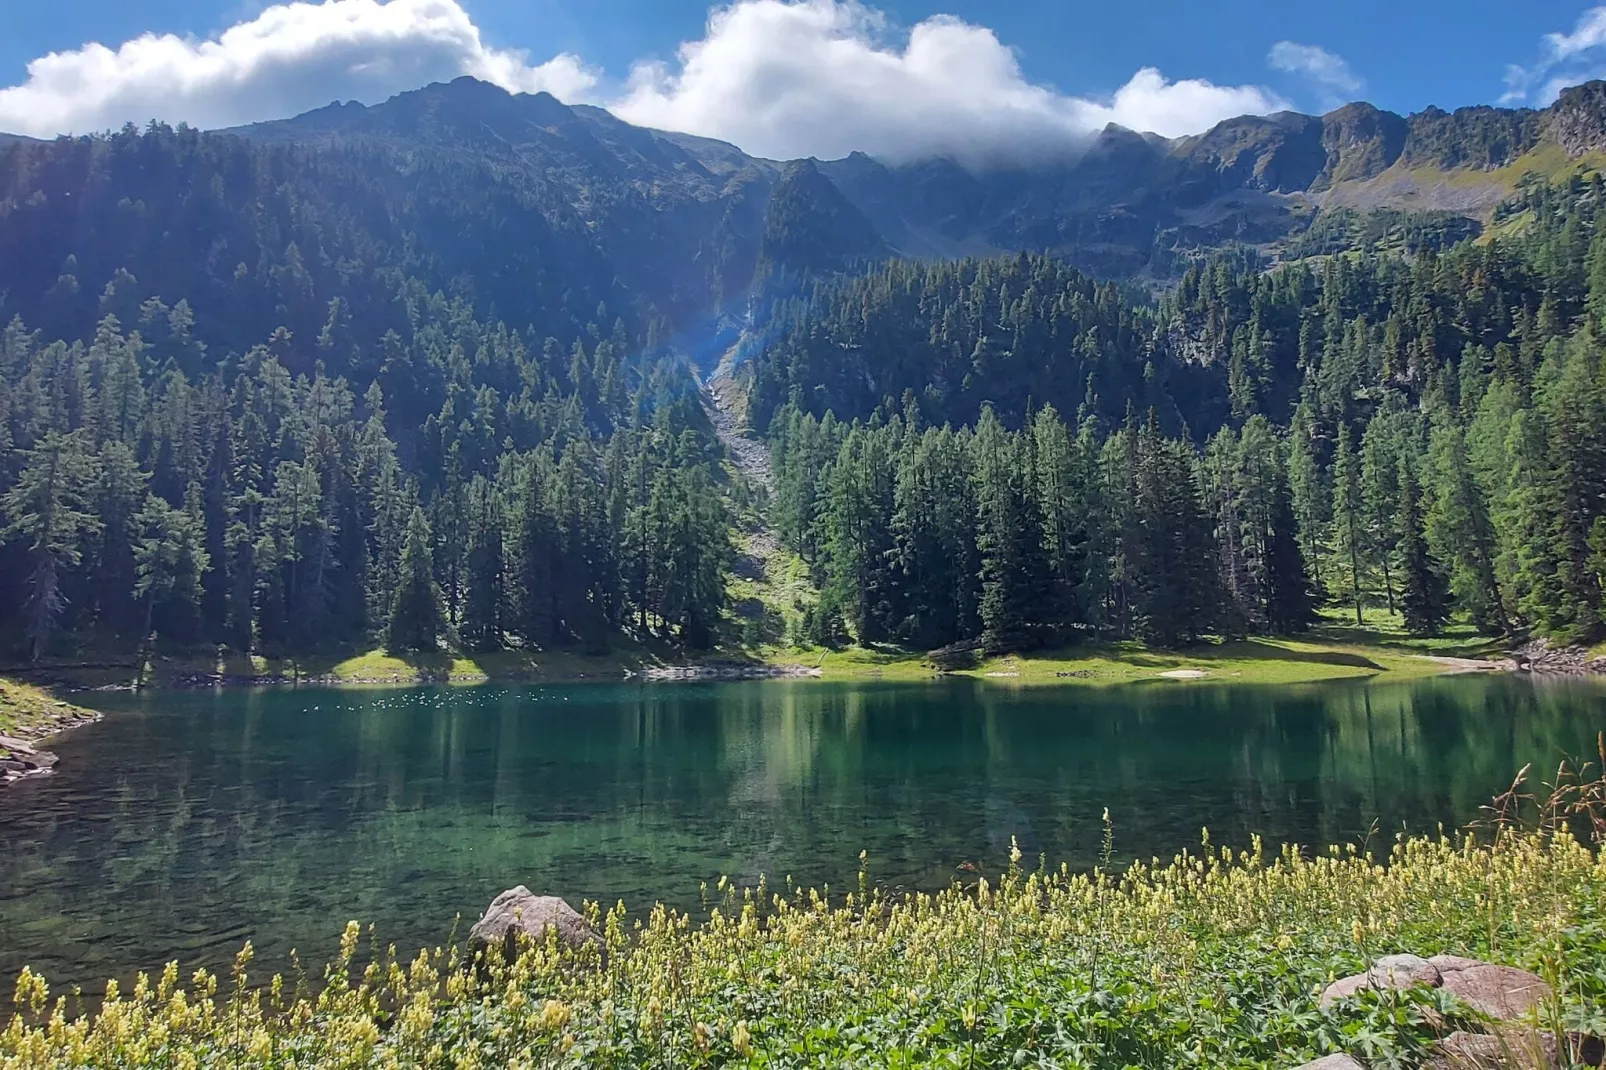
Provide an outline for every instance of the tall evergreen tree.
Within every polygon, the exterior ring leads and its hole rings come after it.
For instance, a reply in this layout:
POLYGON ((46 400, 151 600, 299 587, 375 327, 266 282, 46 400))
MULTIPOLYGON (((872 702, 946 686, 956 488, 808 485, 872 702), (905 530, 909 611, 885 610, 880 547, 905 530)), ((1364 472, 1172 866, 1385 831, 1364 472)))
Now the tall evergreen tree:
POLYGON ((31 449, 24 452, 24 466, 17 483, 0 502, 8 522, 3 536, 20 541, 30 560, 23 614, 33 662, 40 660, 67 604, 62 590, 64 573, 79 566, 87 538, 100 530, 102 523, 92 510, 97 473, 85 434, 50 431, 31 449))
POLYGON ((1449 585, 1437 562, 1432 559, 1423 530, 1423 521, 1417 477, 1411 465, 1405 465, 1400 473, 1399 490, 1398 535, 1402 565, 1401 609, 1407 629, 1414 635, 1430 636, 1438 634, 1450 616, 1449 585))
POLYGON ((1362 607, 1363 560, 1365 550, 1364 501, 1361 486, 1360 463, 1355 451, 1349 425, 1345 423, 1340 425, 1333 467, 1333 514, 1338 552, 1347 565, 1350 593, 1357 625, 1363 624, 1362 607))
POLYGON ((446 628, 440 591, 434 578, 429 524, 422 508, 415 505, 408 522, 399 565, 399 581, 388 625, 387 648, 394 652, 437 650, 440 637, 446 628))

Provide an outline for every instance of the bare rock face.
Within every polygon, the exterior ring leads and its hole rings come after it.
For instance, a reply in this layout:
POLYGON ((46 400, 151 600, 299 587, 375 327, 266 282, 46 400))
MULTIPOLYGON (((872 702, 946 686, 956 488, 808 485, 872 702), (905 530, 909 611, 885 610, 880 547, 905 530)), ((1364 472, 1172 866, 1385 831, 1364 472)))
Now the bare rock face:
POLYGON ((572 948, 600 942, 600 938, 585 919, 564 900, 553 896, 537 896, 521 885, 497 895, 469 932, 469 946, 472 951, 499 944, 510 959, 516 954, 521 935, 536 943, 545 943, 549 931, 555 932, 560 943, 572 948))

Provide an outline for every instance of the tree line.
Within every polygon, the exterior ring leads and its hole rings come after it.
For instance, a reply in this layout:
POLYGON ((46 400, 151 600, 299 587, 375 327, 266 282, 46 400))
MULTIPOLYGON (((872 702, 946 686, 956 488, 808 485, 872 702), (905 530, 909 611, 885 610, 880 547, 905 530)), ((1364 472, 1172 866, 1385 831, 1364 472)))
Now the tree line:
POLYGON ((725 508, 715 483, 718 451, 684 371, 665 363, 639 371, 622 369, 602 332, 576 342, 567 365, 498 324, 487 326, 444 301, 424 314, 409 340, 389 332, 374 344, 384 361, 362 395, 315 359, 318 343, 303 345, 285 331, 197 376, 182 367, 182 313, 150 298, 142 307, 139 331, 107 313, 89 341, 44 342, 19 319, 0 335, 0 596, 10 642, 36 658, 98 639, 127 642, 156 635, 180 645, 214 644, 238 651, 309 653, 385 639, 394 650, 432 650, 450 636, 471 649, 578 644, 603 649, 623 628, 691 645, 709 645, 724 602, 725 508), (439 379, 440 407, 419 424, 397 420, 384 384, 411 398, 439 379), (284 350, 312 349, 312 374, 292 375, 284 350))

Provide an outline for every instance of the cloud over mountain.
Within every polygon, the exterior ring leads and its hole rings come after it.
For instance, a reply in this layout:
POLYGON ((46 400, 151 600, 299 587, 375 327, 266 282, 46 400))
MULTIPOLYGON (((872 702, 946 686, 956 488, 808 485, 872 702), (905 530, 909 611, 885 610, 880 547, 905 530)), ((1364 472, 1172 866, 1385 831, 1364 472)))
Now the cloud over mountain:
POLYGON ((1502 104, 1528 104, 1546 106, 1554 102, 1564 87, 1606 75, 1606 4, 1589 8, 1580 15, 1571 32, 1553 32, 1542 36, 1539 57, 1527 66, 1510 64, 1505 71, 1506 93, 1499 99, 1502 104))
POLYGON ((1015 55, 991 30, 946 15, 929 18, 898 35, 879 11, 845 0, 743 0, 712 12, 703 38, 682 45, 676 64, 638 65, 613 110, 632 122, 725 138, 759 155, 835 157, 859 149, 894 159, 940 154, 964 158, 1059 147, 1110 122, 1170 136, 1196 132, 1235 114, 1273 110, 1282 103, 1259 87, 1225 87, 1198 80, 1170 82, 1154 69, 1142 69, 1106 100, 1071 97, 1026 80, 1015 55))
POLYGON ((1284 40, 1273 45, 1267 56, 1267 63, 1272 69, 1298 75, 1312 83, 1321 95, 1324 106, 1331 107, 1364 90, 1364 81, 1354 73, 1344 58, 1321 47, 1284 40))
POLYGON ((148 33, 112 49, 98 43, 41 57, 29 63, 26 83, 0 90, 0 130, 41 136, 90 132, 154 118, 204 127, 216 127, 281 117, 343 99, 373 101, 432 82, 469 74, 516 91, 547 90, 567 99, 584 95, 597 81, 576 57, 564 54, 533 67, 522 52, 490 48, 457 0, 329 0, 323 3, 296 2, 268 7, 254 19, 234 25, 213 40, 198 40, 148 33))
POLYGON ((1014 52, 985 27, 940 14, 901 31, 882 13, 855 0, 740 0, 712 11, 702 38, 682 44, 674 63, 641 63, 612 91, 580 57, 564 54, 534 65, 525 52, 490 47, 458 0, 327 0, 279 4, 207 41, 149 34, 112 49, 96 43, 32 61, 26 83, 0 90, 0 130, 40 135, 98 130, 153 118, 213 128, 279 117, 347 98, 373 103, 396 92, 467 73, 515 92, 548 91, 568 102, 602 103, 630 122, 727 139, 750 152, 774 157, 841 156, 858 149, 896 160, 943 154, 970 161, 1059 150, 1111 122, 1172 137, 1203 130, 1225 117, 1287 106, 1278 96, 1259 86, 1223 86, 1196 79, 1173 81, 1146 67, 1105 98, 1075 97, 1027 80, 1014 52))

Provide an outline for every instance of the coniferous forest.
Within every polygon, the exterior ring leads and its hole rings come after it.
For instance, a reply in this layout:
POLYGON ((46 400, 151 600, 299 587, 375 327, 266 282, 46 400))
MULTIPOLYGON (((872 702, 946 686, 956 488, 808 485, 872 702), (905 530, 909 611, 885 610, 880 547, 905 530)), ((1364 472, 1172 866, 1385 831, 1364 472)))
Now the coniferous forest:
POLYGON ((1402 257, 1361 253, 1270 266, 1228 255, 1195 264, 1158 300, 1142 302, 1044 256, 938 264, 891 263, 782 310, 772 345, 754 362, 751 417, 773 440, 777 461, 776 526, 820 574, 824 596, 809 625, 820 641, 851 634, 931 647, 979 636, 995 651, 1084 636, 1135 637, 1168 647, 1203 636, 1300 631, 1319 605, 1388 607, 1416 634, 1433 635, 1457 612, 1488 634, 1532 633, 1577 642, 1600 634, 1606 562, 1606 244, 1600 177, 1559 186, 1531 182, 1508 210, 1528 223, 1507 237, 1402 257))
MULTIPOLYGON (((554 223, 551 188, 505 181, 475 161, 364 145, 277 145, 157 127, 0 148, 0 511, 0 601, 6 647, 34 659, 112 642, 289 654, 383 644, 394 650, 566 646, 597 653, 626 635, 701 650, 720 640, 738 497, 699 391, 694 322, 662 311, 588 253, 578 230, 554 223)), ((1372 239, 1277 263, 1246 247, 1199 253, 1174 280, 1096 280, 1046 253, 955 261, 843 260, 829 272, 773 271, 789 288, 757 301, 735 377, 776 464, 765 519, 808 566, 818 591, 794 640, 888 642, 925 650, 973 640, 991 652, 1114 637, 1173 647, 1208 637, 1300 632, 1322 606, 1397 610, 1413 633, 1434 634, 1457 614, 1487 633, 1591 641, 1601 632, 1606 558, 1606 236, 1599 176, 1529 180, 1502 209, 1499 233, 1385 249, 1372 239)))
POLYGON ((473 651, 515 642, 603 651, 623 626, 694 648, 709 645, 723 603, 727 518, 713 479, 719 453, 692 383, 671 353, 644 351, 641 336, 553 265, 533 265, 521 280, 518 252, 479 247, 500 269, 479 277, 523 294, 511 324, 451 261, 500 231, 506 217, 462 187, 451 206, 470 240, 439 243, 412 228, 412 199, 435 194, 425 173, 404 199, 363 176, 390 173, 369 160, 258 149, 241 140, 158 128, 8 150, 0 165, 13 194, 0 213, 6 319, 0 350, 0 505, 5 513, 0 568, 6 638, 34 658, 96 639, 202 644, 285 655, 382 641, 395 650, 430 650, 448 638, 473 651))

